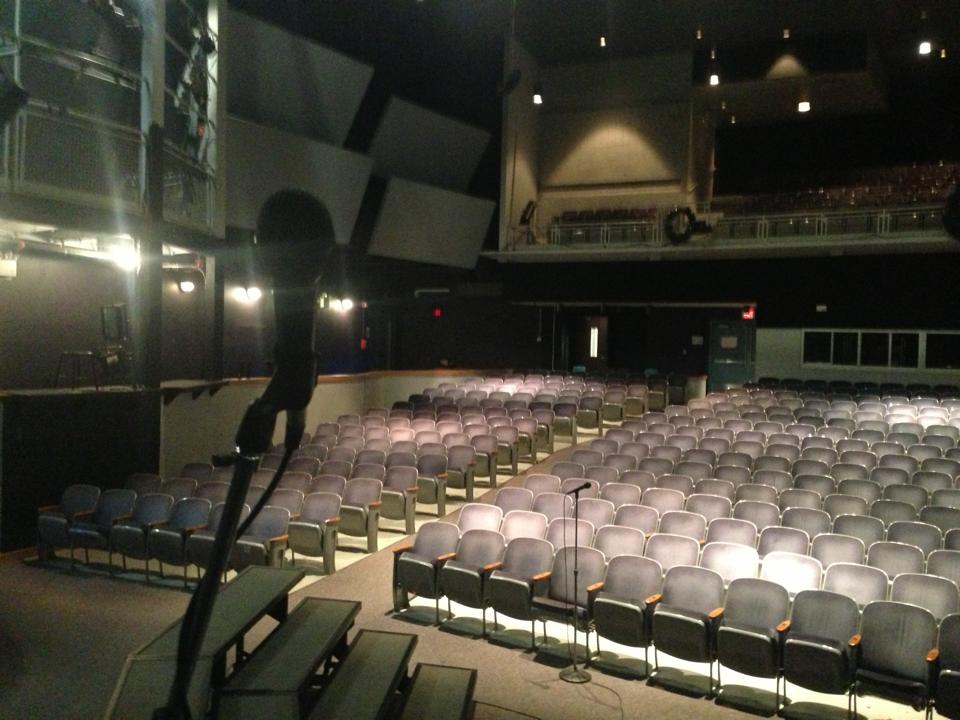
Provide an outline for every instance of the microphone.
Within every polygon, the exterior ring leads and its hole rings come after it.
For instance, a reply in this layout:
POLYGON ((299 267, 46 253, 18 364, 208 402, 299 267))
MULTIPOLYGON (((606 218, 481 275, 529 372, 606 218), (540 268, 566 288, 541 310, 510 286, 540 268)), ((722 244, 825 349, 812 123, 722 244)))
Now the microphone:
POLYGON ((587 481, 572 489, 565 492, 564 494, 575 494, 579 492, 591 488, 591 481, 587 481))
POLYGON ((260 427, 238 432, 237 445, 262 454, 269 446, 269 437, 264 441, 262 436, 272 434, 276 413, 284 410, 287 415, 285 445, 292 450, 298 446, 306 423, 305 410, 312 396, 316 381, 316 357, 314 345, 317 285, 324 265, 336 245, 332 219, 326 207, 311 194, 291 189, 278 191, 268 198, 258 216, 256 232, 256 253, 259 266, 272 282, 276 324, 275 367, 273 377, 260 400, 266 413, 260 413, 260 427))

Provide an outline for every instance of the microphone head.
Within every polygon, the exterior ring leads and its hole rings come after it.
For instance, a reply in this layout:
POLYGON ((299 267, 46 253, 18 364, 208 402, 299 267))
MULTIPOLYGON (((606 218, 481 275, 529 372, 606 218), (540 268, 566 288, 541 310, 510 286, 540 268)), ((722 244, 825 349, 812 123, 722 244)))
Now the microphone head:
POLYGON ((312 285, 319 279, 322 267, 336 246, 332 217, 324 204, 311 194, 299 190, 287 189, 276 192, 267 199, 258 216, 255 239, 259 264, 264 273, 270 276, 275 286, 300 287, 312 285))

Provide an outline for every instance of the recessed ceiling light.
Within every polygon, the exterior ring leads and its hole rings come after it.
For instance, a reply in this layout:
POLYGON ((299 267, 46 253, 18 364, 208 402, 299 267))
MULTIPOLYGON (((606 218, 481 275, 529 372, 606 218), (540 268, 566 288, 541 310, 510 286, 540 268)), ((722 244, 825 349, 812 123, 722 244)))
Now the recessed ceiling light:
POLYGON ((709 83, 711 86, 715 86, 719 85, 720 80, 718 74, 714 73, 709 76, 709 83))
POLYGON ((805 113, 811 111, 811 103, 808 101, 799 101, 797 107, 797 111, 801 113, 805 113))
POLYGON ((932 51, 932 45, 930 41, 924 41, 920 42, 918 49, 918 53, 921 55, 929 55, 932 51))

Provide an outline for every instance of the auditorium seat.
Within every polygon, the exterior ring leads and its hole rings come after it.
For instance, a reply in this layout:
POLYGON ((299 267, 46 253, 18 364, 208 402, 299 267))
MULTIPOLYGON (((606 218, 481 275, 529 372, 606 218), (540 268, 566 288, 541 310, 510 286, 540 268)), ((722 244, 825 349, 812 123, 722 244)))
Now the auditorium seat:
POLYGON ((417 533, 412 544, 393 548, 394 557, 392 586, 394 590, 394 613, 409 606, 409 594, 435 600, 435 623, 440 624, 439 601, 441 594, 439 583, 439 570, 445 562, 455 556, 460 536, 457 526, 443 521, 432 521, 424 524, 417 533))
POLYGON ((331 574, 336 571, 335 554, 340 517, 341 499, 339 495, 325 492, 316 492, 305 496, 299 518, 289 523, 288 530, 288 544, 291 550, 291 560, 295 564, 297 553, 310 557, 323 557, 324 574, 331 574))
POLYGON ((97 486, 82 483, 68 486, 64 491, 58 505, 43 506, 37 509, 37 545, 38 555, 41 560, 51 559, 56 548, 70 548, 68 530, 75 517, 87 515, 95 510, 101 491, 97 486))
POLYGON ((186 572, 185 545, 187 537, 194 532, 203 529, 207 524, 212 505, 208 499, 190 497, 177 500, 172 507, 169 518, 165 523, 151 529, 147 537, 147 551, 150 559, 157 559, 160 564, 160 573, 162 577, 164 563, 183 567, 185 586, 187 581, 186 572))
POLYGON ((531 648, 536 650, 536 638, 535 623, 537 616, 532 607, 531 600, 534 594, 542 594, 549 578, 554 556, 553 546, 545 540, 534 538, 516 538, 508 544, 502 561, 502 565, 491 573, 487 587, 490 606, 494 609, 495 619, 498 612, 519 620, 529 620, 531 624, 531 648))
POLYGON ((498 531, 474 528, 463 532, 458 543, 455 555, 440 565, 438 578, 439 594, 446 595, 448 603, 452 600, 470 607, 481 609, 482 615, 482 635, 486 636, 487 581, 490 573, 501 566, 506 548, 504 538, 498 531))
MULTIPOLYGON (((137 559, 148 560, 147 535, 152 528, 160 525, 168 520, 174 501, 172 496, 159 493, 147 493, 138 496, 130 517, 117 520, 110 529, 109 538, 109 566, 113 569, 112 555, 115 551, 120 554, 124 570, 126 570, 126 558, 131 557, 137 559)), ((146 576, 149 581, 149 562, 146 566, 146 576)))
POLYGON ((650 619, 647 614, 647 600, 661 591, 662 571, 656 560, 630 555, 619 555, 608 560, 602 588, 596 595, 592 609, 592 616, 597 636, 616 643, 636 648, 643 648, 645 665, 649 669, 648 650, 651 642, 650 619))
POLYGON ((346 482, 342 497, 339 530, 343 534, 366 538, 367 552, 376 552, 378 548, 377 536, 379 512, 381 504, 382 482, 371 478, 356 478, 346 482))

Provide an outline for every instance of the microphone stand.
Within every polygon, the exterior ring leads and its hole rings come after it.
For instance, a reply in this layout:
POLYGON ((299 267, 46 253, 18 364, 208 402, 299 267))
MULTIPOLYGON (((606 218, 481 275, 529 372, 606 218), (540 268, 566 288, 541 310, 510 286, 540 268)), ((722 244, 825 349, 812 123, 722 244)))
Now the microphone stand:
MULTIPOLYGON (((574 566, 573 570, 574 582, 573 621, 573 652, 571 653, 572 665, 560 671, 559 678, 565 682, 577 684, 585 683, 591 680, 590 674, 584 669, 579 668, 577 664, 577 627, 578 623, 577 602, 578 577, 579 573, 578 560, 579 553, 578 536, 579 514, 579 494, 585 487, 581 486, 573 490, 574 498, 574 566)), ((589 645, 586 651, 589 658, 589 645)))

